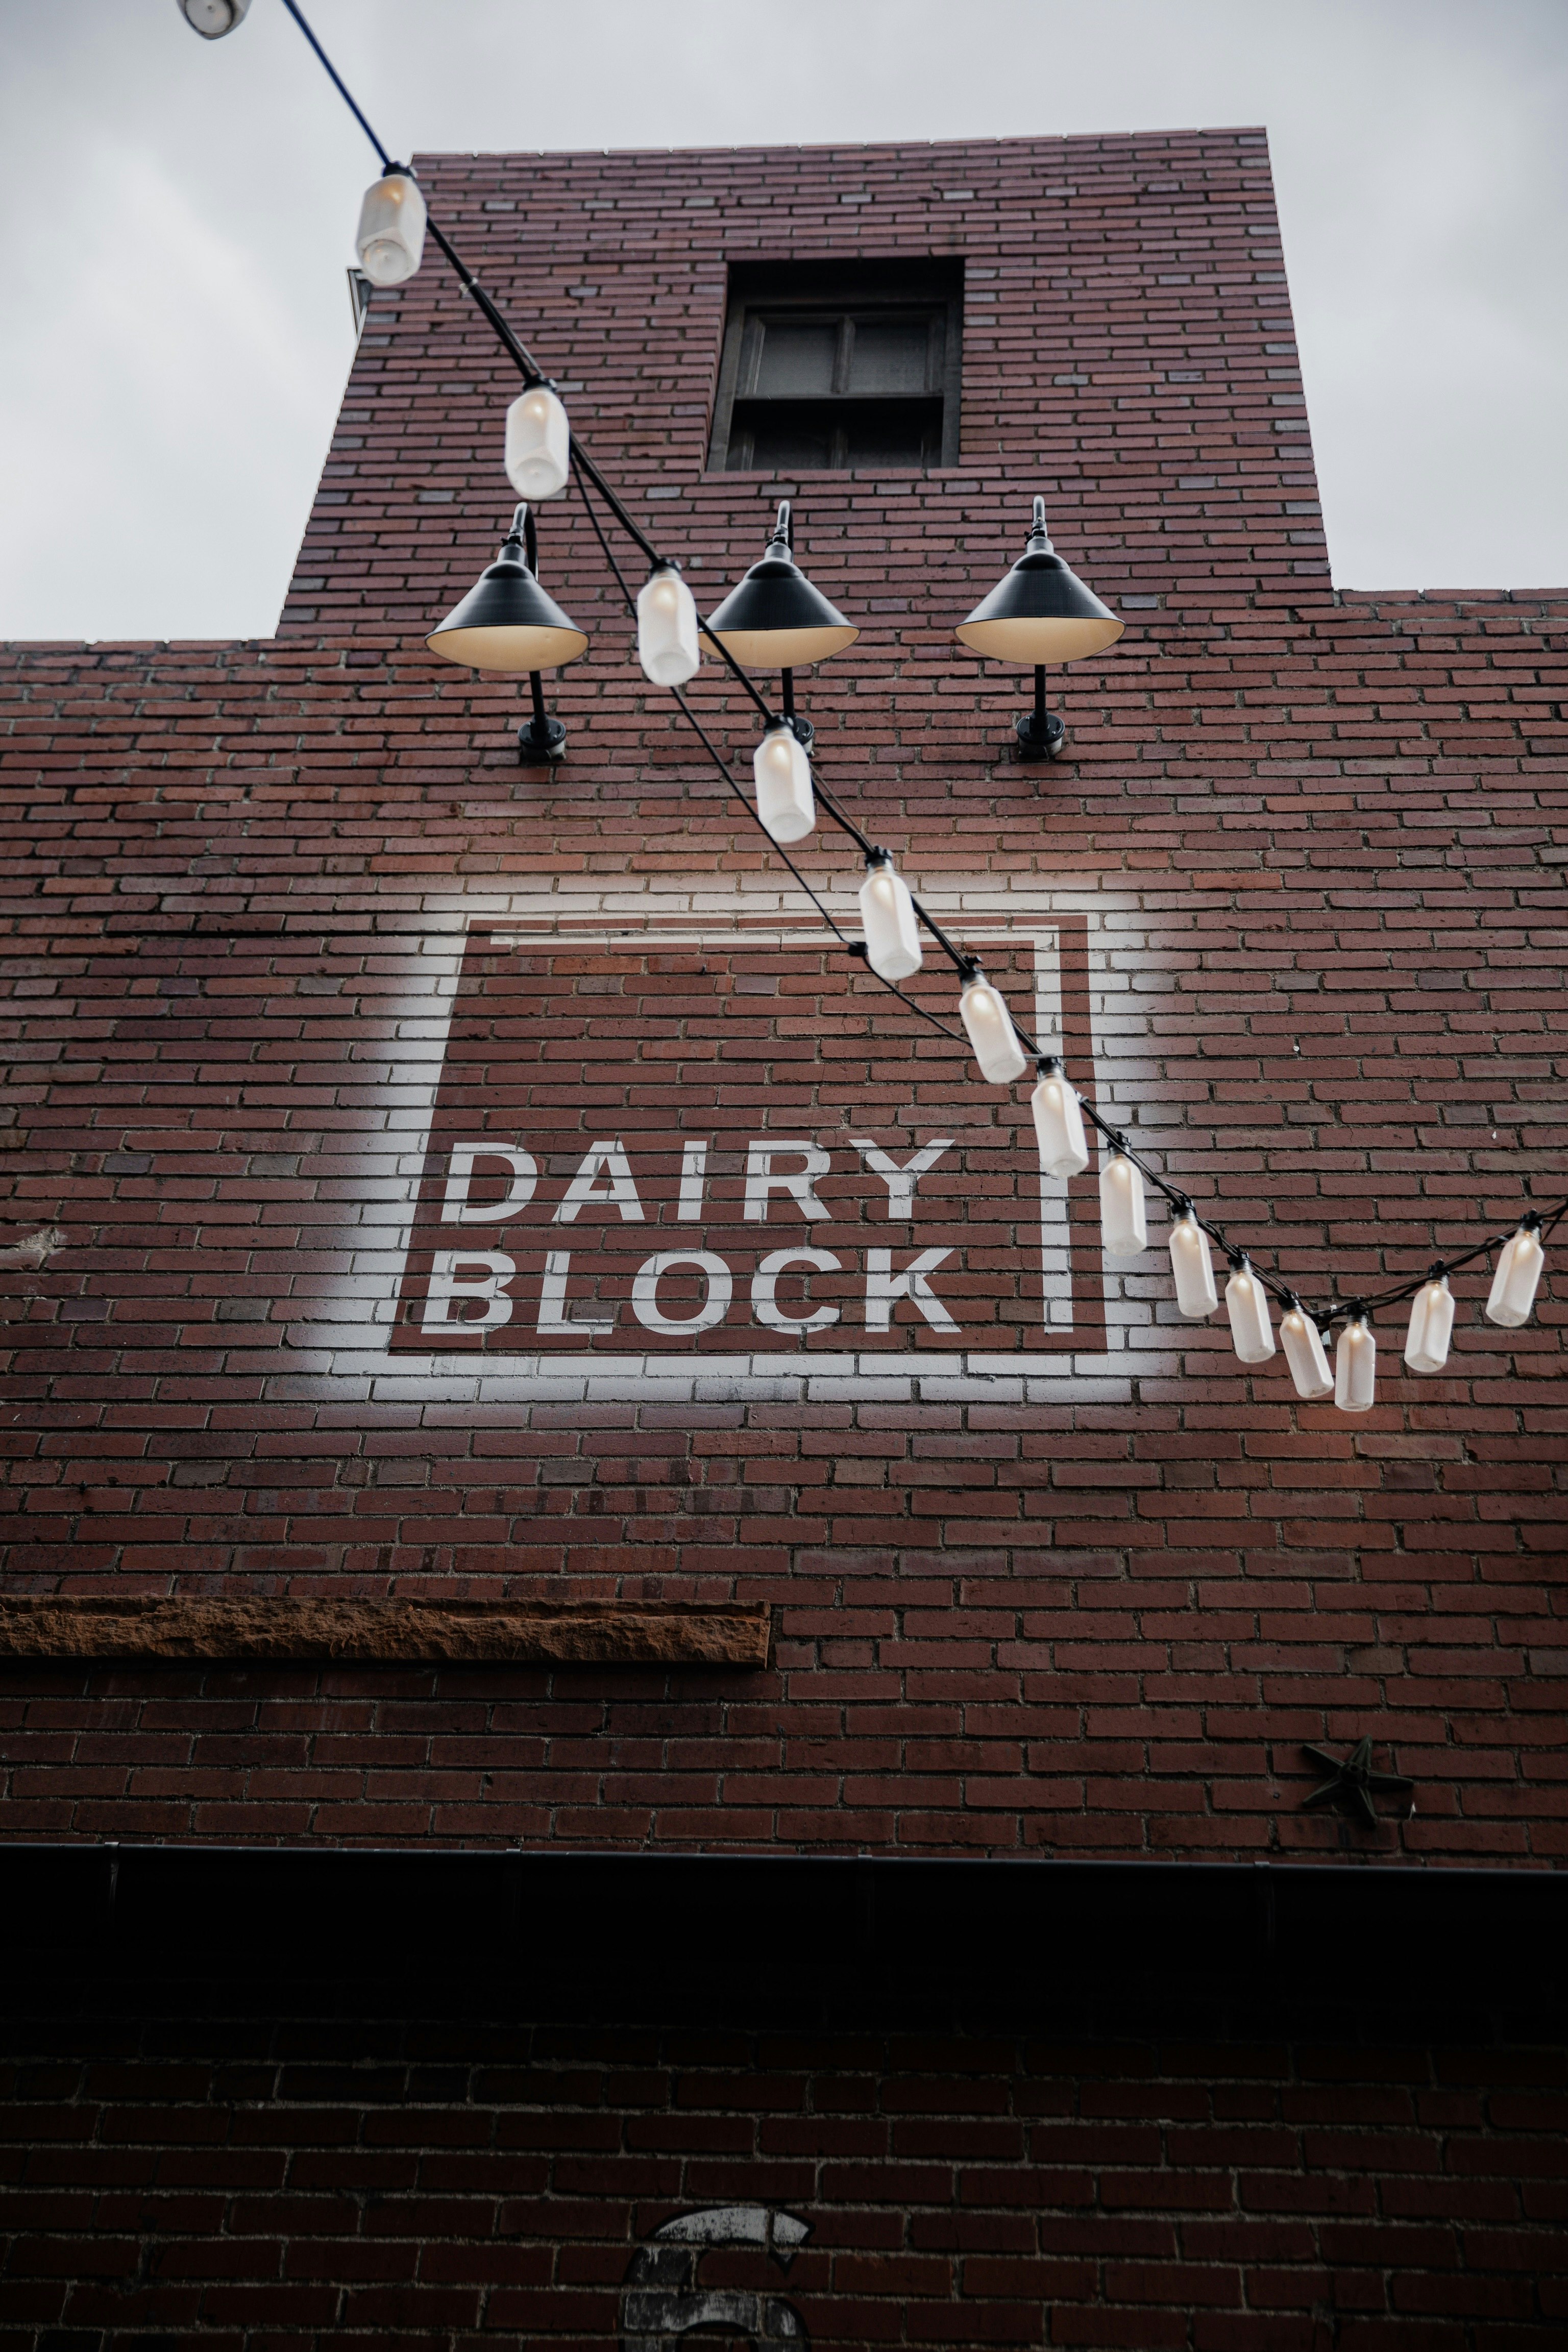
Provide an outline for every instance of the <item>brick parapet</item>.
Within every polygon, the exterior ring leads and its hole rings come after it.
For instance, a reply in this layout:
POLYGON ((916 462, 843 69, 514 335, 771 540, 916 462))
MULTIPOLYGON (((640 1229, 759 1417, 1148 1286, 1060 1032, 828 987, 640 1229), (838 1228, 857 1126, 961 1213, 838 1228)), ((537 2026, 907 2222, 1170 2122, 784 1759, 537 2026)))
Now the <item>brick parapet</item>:
MULTIPOLYGON (((911 558, 965 611, 989 583, 1037 489, 1049 492, 1057 536, 1117 603, 1205 613, 1229 597, 1262 604, 1329 590, 1327 557, 1263 131, 877 147, 537 157, 430 157, 417 163, 437 215, 566 394, 580 432, 609 452, 640 520, 686 559, 696 589, 760 552, 761 502, 793 489, 814 575, 837 599, 888 613, 905 600, 911 558), (748 259, 852 257, 953 257, 963 262, 965 310, 961 463, 930 475, 809 475, 781 484, 705 471, 729 265, 748 259)), ((518 381, 450 273, 435 262, 405 287, 374 295, 283 617, 286 635, 342 616, 424 627, 467 588, 511 501, 500 464, 501 413, 518 381)), ((582 522, 547 509, 547 574, 574 587, 582 522)))

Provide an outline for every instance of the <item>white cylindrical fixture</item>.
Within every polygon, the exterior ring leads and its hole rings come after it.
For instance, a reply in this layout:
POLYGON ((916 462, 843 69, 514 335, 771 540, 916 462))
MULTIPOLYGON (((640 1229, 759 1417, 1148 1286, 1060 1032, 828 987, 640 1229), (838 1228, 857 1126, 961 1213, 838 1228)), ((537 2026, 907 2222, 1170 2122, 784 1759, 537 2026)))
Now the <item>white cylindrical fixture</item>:
POLYGON ((918 922, 910 895, 886 852, 876 852, 868 864, 868 875, 859 890, 858 897, 868 961, 881 978, 894 982, 910 976, 921 967, 922 956, 918 922))
POLYGON ((1215 1311, 1219 1303, 1207 1238, 1199 1225, 1190 1204, 1170 1225, 1169 1245, 1179 1313, 1191 1319, 1204 1319, 1215 1311))
POLYGON ((1044 1173, 1062 1181, 1080 1172, 1089 1166, 1089 1157, 1079 1096, 1054 1060, 1047 1063, 1030 1097, 1044 1173))
POLYGON ((1403 1360, 1413 1372, 1427 1374, 1437 1372, 1447 1364, 1456 1305, 1445 1276, 1437 1276, 1429 1280, 1414 1298, 1403 1360))
POLYGON ((1316 1322, 1298 1307, 1291 1307, 1281 1319, 1280 1332, 1287 1361, 1298 1394, 1307 1401, 1320 1401, 1333 1394, 1335 1384, 1316 1322))
POLYGON ((373 184, 363 198, 355 243, 361 266, 374 285, 386 288, 411 278, 420 266, 426 226, 426 207, 417 183, 407 173, 393 173, 373 184))
POLYGON ((1339 1409, 1352 1412, 1370 1410, 1374 1403, 1375 1342, 1370 1325, 1364 1316, 1352 1318, 1341 1331, 1336 1344, 1334 1401, 1339 1409))
POLYGON ((1266 1289, 1251 1269, 1249 1261, 1244 1256, 1239 1266, 1231 1274, 1226 1287, 1226 1302, 1235 1349, 1241 1362, 1250 1365, 1267 1361, 1276 1351, 1266 1289))
POLYGON ((789 727, 782 726, 770 730, 752 755, 759 815, 769 835, 780 844, 791 844, 807 836, 815 826, 815 804, 809 763, 802 745, 789 727))
POLYGON ((514 400, 507 409, 504 459, 506 474, 520 498, 534 503, 555 495, 565 488, 570 473, 570 428, 566 412, 558 396, 545 385, 535 383, 514 400))
POLYGON ((993 1083, 1006 1084, 1024 1075, 1029 1060, 1014 1027, 1005 998, 977 968, 961 991, 960 1013, 984 1077, 993 1083))
POLYGON ((1531 1315, 1543 1265, 1543 1252, 1535 1221, 1522 1222, 1500 1254, 1485 1311, 1488 1319, 1503 1328, 1518 1328, 1526 1322, 1531 1315))
POLYGON ((638 659, 645 675, 654 685, 671 688, 688 682, 700 667, 696 601, 677 570, 666 564, 656 570, 639 591, 637 601, 638 659))
POLYGON ((1100 1183, 1102 1247, 1108 1255, 1131 1256, 1140 1254, 1148 1244, 1144 1194, 1141 1172, 1125 1154, 1114 1149, 1101 1158, 1100 1183))

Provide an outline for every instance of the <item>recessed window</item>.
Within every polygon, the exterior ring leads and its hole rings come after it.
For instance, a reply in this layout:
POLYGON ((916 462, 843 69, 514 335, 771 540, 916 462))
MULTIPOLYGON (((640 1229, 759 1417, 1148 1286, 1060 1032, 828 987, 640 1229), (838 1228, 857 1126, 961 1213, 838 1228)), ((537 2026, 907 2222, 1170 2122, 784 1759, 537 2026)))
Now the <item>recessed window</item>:
POLYGON ((733 269, 709 465, 715 470, 791 474, 808 469, 921 469, 958 462, 959 390, 962 353, 962 272, 954 262, 887 262, 853 265, 755 264, 733 269))

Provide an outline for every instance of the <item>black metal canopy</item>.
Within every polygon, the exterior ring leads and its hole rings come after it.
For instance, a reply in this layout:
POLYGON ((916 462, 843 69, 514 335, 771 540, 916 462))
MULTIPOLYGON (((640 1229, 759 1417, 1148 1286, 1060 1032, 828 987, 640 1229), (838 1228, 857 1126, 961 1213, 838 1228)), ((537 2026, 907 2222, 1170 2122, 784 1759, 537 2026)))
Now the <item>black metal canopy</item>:
POLYGON ((495 562, 426 641, 431 651, 453 662, 487 671, 523 673, 563 667, 585 652, 589 639, 543 590, 523 554, 526 504, 517 507, 512 524, 495 562))
POLYGON ((1080 658, 1107 648, 1123 634, 1124 624, 1085 585, 1054 551, 1047 530, 1044 498, 1035 499, 1032 530, 1023 557, 956 629, 957 639, 985 657, 1030 666, 1056 665, 1080 658))
POLYGON ((710 618, 709 633, 719 639, 742 666, 784 670, 816 664, 846 649, 860 635, 800 571, 793 557, 790 502, 780 503, 774 530, 762 559, 752 566, 710 618))

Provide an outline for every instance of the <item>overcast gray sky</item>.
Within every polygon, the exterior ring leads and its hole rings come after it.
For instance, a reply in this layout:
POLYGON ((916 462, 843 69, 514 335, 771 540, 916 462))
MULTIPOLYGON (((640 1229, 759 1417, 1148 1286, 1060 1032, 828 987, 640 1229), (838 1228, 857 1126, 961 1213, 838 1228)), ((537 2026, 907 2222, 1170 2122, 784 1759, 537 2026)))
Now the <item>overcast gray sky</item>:
MULTIPOLYGON (((1568 8, 1562 0, 313 0, 316 27, 394 152, 979 137, 1263 122, 1268 129, 1336 583, 1352 587, 1568 586, 1568 8)), ((9 285, 0 371, 0 635, 27 637, 234 637, 272 631, 353 351, 343 271, 373 154, 277 0, 257 0, 240 30, 215 45, 198 40, 169 0, 0 0, 0 135, 9 285)))

